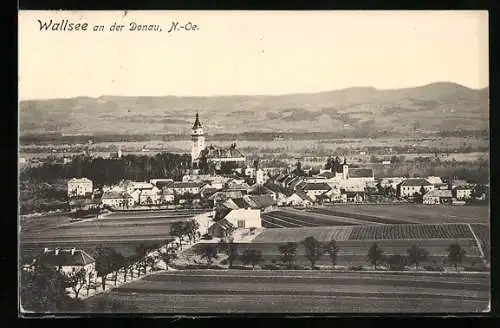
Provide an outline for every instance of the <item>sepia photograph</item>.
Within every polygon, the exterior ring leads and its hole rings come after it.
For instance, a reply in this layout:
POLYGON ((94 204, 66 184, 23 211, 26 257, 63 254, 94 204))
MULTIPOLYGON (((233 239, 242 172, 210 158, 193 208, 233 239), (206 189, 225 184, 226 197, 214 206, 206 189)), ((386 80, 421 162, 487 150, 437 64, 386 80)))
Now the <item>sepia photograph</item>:
POLYGON ((31 11, 18 11, 18 105, 19 125, 18 172, 18 316, 126 314, 174 315, 181 314, 393 314, 488 313, 491 309, 489 71, 488 11, 31 11))

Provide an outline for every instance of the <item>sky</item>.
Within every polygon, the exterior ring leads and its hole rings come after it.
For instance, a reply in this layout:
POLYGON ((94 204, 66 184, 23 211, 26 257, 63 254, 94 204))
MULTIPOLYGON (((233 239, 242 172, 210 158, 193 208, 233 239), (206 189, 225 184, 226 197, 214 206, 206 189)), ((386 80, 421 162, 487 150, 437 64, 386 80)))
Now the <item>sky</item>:
POLYGON ((484 11, 398 12, 337 11, 299 12, 143 12, 21 11, 19 15, 19 100, 80 97, 98 97, 104 95, 143 96, 188 96, 276 94, 315 92, 363 86, 390 89, 424 85, 429 83, 448 81, 478 89, 489 85, 488 46, 488 13, 484 11), (51 18, 54 23, 66 19, 74 23, 89 23, 89 31, 40 31, 39 20, 47 23, 51 18), (177 21, 181 26, 189 22, 198 26, 198 31, 180 31, 167 33, 172 23, 177 21), (160 26, 162 31, 128 31, 131 22, 160 26), (114 22, 124 26, 123 31, 108 31, 114 22), (93 25, 102 25, 106 30, 98 32, 92 31, 93 25))

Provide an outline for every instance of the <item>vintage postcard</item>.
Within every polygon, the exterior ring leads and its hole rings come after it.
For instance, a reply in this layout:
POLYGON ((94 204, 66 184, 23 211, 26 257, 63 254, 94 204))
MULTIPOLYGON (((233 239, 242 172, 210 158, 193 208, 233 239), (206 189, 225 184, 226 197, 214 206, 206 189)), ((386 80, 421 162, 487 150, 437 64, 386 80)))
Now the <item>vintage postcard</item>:
POLYGON ((489 100, 488 15, 487 11, 324 11, 318 12, 213 11, 19 11, 19 315, 53 313, 134 313, 175 314, 280 313, 482 313, 490 311, 489 100))

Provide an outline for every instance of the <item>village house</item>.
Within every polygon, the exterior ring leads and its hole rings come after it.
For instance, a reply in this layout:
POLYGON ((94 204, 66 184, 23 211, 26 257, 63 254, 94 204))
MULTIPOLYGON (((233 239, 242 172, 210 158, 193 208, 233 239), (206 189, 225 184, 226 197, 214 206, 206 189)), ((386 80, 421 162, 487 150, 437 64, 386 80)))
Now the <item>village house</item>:
POLYGON ((458 186, 453 189, 453 196, 458 200, 464 200, 471 199, 472 197, 473 187, 469 186, 458 186))
POLYGON ((434 185, 437 184, 442 184, 443 182, 441 178, 436 176, 428 176, 426 179, 428 182, 434 185))
POLYGON ((232 232, 236 229, 235 226, 226 219, 222 219, 212 223, 213 224, 209 226, 208 230, 208 234, 214 237, 219 238, 224 238, 230 236, 232 232))
POLYGON ((285 206, 309 206, 313 204, 314 200, 305 193, 305 192, 298 190, 286 198, 278 202, 278 205, 285 206))
POLYGON ((141 190, 139 191, 148 190, 153 190, 158 191, 158 188, 154 185, 148 182, 147 182, 126 181, 122 183, 124 189, 128 194, 132 194, 135 190, 141 190))
POLYGON ((254 184, 250 190, 249 189, 248 195, 268 195, 276 201, 276 193, 267 187, 260 184, 254 184))
POLYGON ((287 195, 284 191, 280 190, 278 186, 271 184, 266 184, 266 186, 265 187, 273 193, 273 197, 276 201, 279 204, 283 202, 289 195, 287 195))
POLYGON ((103 206, 108 206, 115 209, 120 208, 126 208, 133 207, 135 204, 134 198, 126 192, 112 191, 105 191, 102 196, 101 199, 103 206))
POLYGON ((82 178, 78 179, 76 178, 72 178, 67 182, 68 190, 67 188, 68 197, 83 197, 92 195, 93 191, 93 181, 87 178, 82 178))
POLYGON ((347 196, 344 191, 344 194, 341 189, 336 186, 333 186, 332 188, 321 195, 315 198, 320 199, 324 202, 331 203, 329 202, 334 203, 347 202, 347 196))
POLYGON ((151 179, 150 178, 149 183, 161 189, 160 185, 161 186, 162 186, 166 184, 169 184, 174 182, 173 179, 151 179))
POLYGON ((84 269, 89 274, 95 270, 95 259, 84 251, 79 249, 69 249, 60 250, 58 249, 50 250, 46 247, 43 254, 39 258, 40 263, 42 263, 53 266, 59 269, 66 275, 70 274, 80 269, 84 269))
POLYGON ((346 196, 343 197, 346 199, 346 202, 357 202, 355 203, 363 202, 366 196, 366 193, 362 191, 343 191, 342 194, 346 196))
POLYGON ((325 183, 306 183, 300 190, 302 191, 310 198, 314 201, 316 197, 323 194, 328 191, 332 189, 332 188, 329 184, 325 183))
POLYGON ((434 190, 434 186, 430 182, 425 179, 421 178, 410 178, 406 179, 397 186, 398 197, 403 198, 408 197, 412 197, 417 195, 421 195, 421 191, 424 190, 426 193, 432 190, 434 190))
POLYGON ((431 190, 423 195, 423 204, 431 205, 438 204, 451 204, 452 202, 452 194, 451 190, 431 190))
POLYGON ((153 189, 148 189, 140 190, 139 197, 139 205, 156 205, 161 204, 162 197, 161 196, 161 191, 157 188, 156 187, 153 189))
POLYGON ((384 188, 391 187, 395 190, 397 190, 397 186, 407 178, 403 177, 390 177, 388 178, 382 178, 380 181, 380 186, 384 188))
POLYGON ((267 211, 272 208, 278 203, 276 201, 272 196, 268 195, 245 195, 244 197, 243 195, 243 200, 247 203, 249 208, 254 209, 258 209, 262 211, 263 212, 267 211))
POLYGON ((201 189, 205 184, 201 182, 174 182, 173 191, 175 194, 179 195, 183 195, 188 193, 193 194, 199 194, 199 193, 201 189))
POLYGON ((260 210, 256 209, 237 209, 235 210, 231 210, 224 218, 230 223, 237 228, 262 228, 260 213, 260 210))
POLYGON ((87 198, 85 199, 72 199, 69 201, 69 205, 70 209, 72 212, 78 210, 87 210, 98 209, 102 207, 101 199, 93 198, 91 199, 87 198))

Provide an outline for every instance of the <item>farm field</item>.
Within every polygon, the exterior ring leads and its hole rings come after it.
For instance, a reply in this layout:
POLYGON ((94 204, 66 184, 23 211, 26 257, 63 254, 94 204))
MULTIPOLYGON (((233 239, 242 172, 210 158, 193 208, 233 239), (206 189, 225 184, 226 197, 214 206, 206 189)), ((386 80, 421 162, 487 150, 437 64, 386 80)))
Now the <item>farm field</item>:
POLYGON ((35 257, 43 252, 44 247, 53 248, 57 247, 62 248, 77 248, 82 249, 91 255, 95 255, 96 248, 100 246, 112 248, 125 256, 130 256, 135 254, 135 249, 142 244, 147 247, 165 243, 171 240, 172 238, 168 236, 159 236, 155 238, 154 236, 148 236, 147 240, 122 238, 114 240, 108 238, 87 240, 83 239, 80 240, 76 239, 52 241, 44 241, 29 243, 23 243, 20 248, 22 256, 31 257, 35 257))
POLYGON ((382 221, 386 220, 396 220, 402 223, 489 223, 489 208, 486 206, 458 206, 436 205, 404 204, 406 205, 350 205, 324 206, 305 210, 306 212, 317 213, 363 220, 370 222, 391 223, 382 221))
POLYGON ((173 239, 170 235, 170 227, 173 222, 180 221, 186 221, 194 216, 181 211, 177 212, 171 212, 161 214, 154 212, 142 212, 134 217, 129 217, 129 213, 125 213, 126 217, 120 213, 116 213, 96 219, 92 219, 69 223, 62 224, 58 226, 42 230, 33 230, 21 232, 20 239, 22 255, 28 256, 43 251, 43 247, 76 247, 91 251, 100 245, 114 247, 125 255, 131 252, 142 243, 158 243, 173 239))
POLYGON ((187 313, 284 312, 298 313, 343 312, 454 312, 482 311, 486 309, 489 302, 489 278, 487 274, 474 276, 454 275, 443 277, 433 277, 410 274, 408 275, 364 273, 298 272, 220 270, 210 271, 192 270, 194 271, 166 271, 148 276, 87 300, 87 304, 91 309, 100 299, 117 300, 135 306, 139 312, 150 313, 187 313))
POLYGON ((312 227, 269 229, 265 230, 255 237, 254 242, 278 242, 299 241, 308 236, 312 236, 321 241, 330 241, 332 238, 338 241, 355 240, 395 240, 428 239, 446 239, 450 240, 459 239, 475 239, 471 229, 472 225, 466 224, 401 224, 399 225, 374 225, 352 226, 312 227))
POLYGON ((20 216, 19 221, 21 232, 40 231, 53 228, 63 224, 70 223, 69 217, 69 213, 59 213, 57 214, 38 216, 28 217, 24 216, 20 216))
POLYGON ((334 226, 344 226, 349 225, 362 224, 362 221, 345 218, 337 217, 330 215, 319 215, 300 212, 302 211, 280 210, 261 214, 262 225, 267 228, 282 228, 305 227, 334 226))

